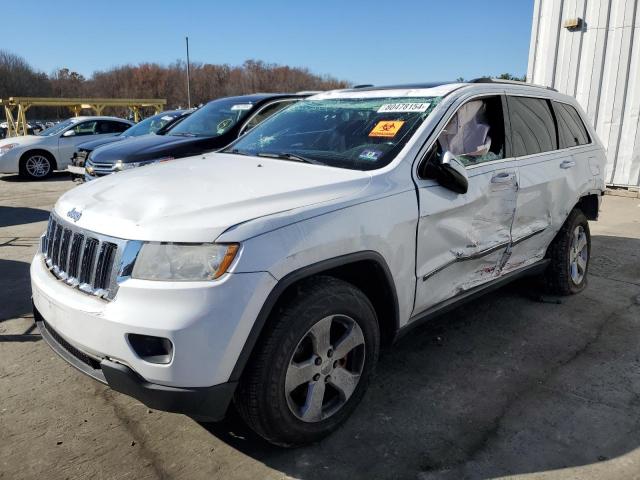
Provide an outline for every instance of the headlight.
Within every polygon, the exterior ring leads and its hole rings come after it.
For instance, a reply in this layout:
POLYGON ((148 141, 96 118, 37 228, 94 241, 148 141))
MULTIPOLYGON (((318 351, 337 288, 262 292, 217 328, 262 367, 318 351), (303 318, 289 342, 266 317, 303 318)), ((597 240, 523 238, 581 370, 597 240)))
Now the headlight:
POLYGON ((0 147, 0 156, 4 155, 5 154, 10 150, 18 146, 20 144, 16 143, 9 143, 11 144, 7 144, 0 147))
POLYGON ((174 159, 171 157, 164 157, 162 158, 137 162, 126 163, 121 160, 115 161, 114 168, 116 171, 120 171, 139 167, 158 163, 174 159))
POLYGON ((166 281, 203 281, 217 279, 226 272, 236 255, 239 248, 239 244, 190 244, 168 243, 144 243, 137 257, 131 276, 136 279, 166 281))

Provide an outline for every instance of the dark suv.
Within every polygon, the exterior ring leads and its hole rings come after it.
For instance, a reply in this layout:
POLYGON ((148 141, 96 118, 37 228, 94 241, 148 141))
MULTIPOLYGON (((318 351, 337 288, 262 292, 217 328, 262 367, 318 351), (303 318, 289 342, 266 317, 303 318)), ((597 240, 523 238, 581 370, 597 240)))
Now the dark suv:
POLYGON ((101 146, 132 139, 143 135, 154 134, 161 135, 178 122, 190 114, 194 110, 172 110, 170 111, 165 111, 147 118, 132 126, 120 134, 83 143, 79 145, 71 158, 71 164, 67 169, 74 175, 79 175, 84 176, 85 172, 85 163, 87 158, 92 151, 101 146))
POLYGON ((196 111, 187 118, 177 123, 161 135, 145 136, 127 141, 101 147, 92 152, 86 161, 85 181, 92 180, 98 177, 124 170, 221 149, 268 117, 293 103, 309 96, 309 92, 298 94, 256 94, 218 99, 210 102, 196 111))

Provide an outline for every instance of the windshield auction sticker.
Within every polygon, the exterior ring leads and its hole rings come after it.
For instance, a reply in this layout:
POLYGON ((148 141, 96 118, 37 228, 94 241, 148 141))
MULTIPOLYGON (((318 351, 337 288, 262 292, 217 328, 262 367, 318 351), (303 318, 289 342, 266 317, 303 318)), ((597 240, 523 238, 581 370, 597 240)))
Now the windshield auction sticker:
POLYGON ((368 149, 364 149, 360 154, 358 158, 363 160, 370 161, 375 161, 382 156, 383 152, 380 150, 368 149))
POLYGON ((379 121, 371 131, 368 136, 371 137, 376 137, 393 138, 398 132, 401 128, 405 122, 403 121, 379 121))
POLYGON ((378 109, 377 113, 387 113, 410 112, 425 112, 429 107, 431 103, 395 103, 391 104, 387 104, 383 105, 378 109))
POLYGON ((231 107, 231 110, 249 110, 252 108, 252 104, 236 104, 231 107))

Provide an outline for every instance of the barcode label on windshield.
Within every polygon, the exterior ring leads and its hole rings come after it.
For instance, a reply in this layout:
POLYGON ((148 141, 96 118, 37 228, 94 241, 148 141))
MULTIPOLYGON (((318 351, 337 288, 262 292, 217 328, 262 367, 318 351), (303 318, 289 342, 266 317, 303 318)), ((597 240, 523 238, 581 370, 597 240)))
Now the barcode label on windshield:
POLYGON ((410 112, 425 112, 429 107, 431 103, 395 103, 391 104, 387 104, 383 105, 378 109, 377 113, 387 113, 410 112))

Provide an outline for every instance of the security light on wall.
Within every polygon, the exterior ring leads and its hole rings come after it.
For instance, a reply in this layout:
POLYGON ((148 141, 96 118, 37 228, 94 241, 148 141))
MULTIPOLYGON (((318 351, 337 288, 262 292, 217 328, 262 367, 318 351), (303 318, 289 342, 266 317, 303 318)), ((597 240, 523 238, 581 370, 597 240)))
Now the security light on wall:
POLYGON ((563 22, 563 27, 566 28, 571 31, 582 30, 583 20, 582 18, 571 18, 573 19, 568 19, 563 22))

